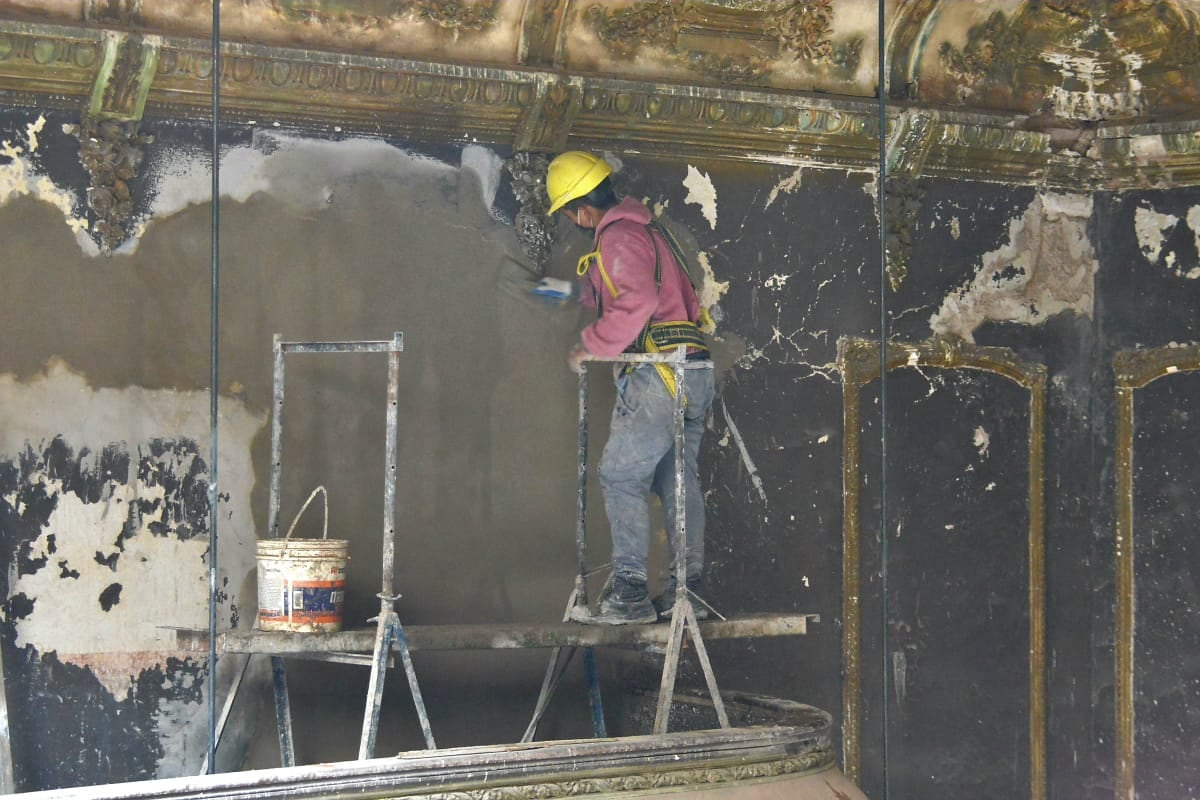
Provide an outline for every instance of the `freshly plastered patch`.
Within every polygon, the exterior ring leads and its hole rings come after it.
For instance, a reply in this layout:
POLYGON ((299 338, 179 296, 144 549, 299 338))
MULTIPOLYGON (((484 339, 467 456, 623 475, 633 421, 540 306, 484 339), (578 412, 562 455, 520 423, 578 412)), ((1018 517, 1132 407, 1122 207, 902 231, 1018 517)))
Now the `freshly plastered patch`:
MULTIPOLYGON (((219 178, 220 196, 242 203, 257 193, 266 193, 298 211, 312 212, 336 201, 332 188, 342 179, 363 174, 403 181, 416 175, 449 174, 457 168, 442 161, 408 152, 381 140, 356 138, 333 141, 309 139, 274 130, 255 131, 250 144, 231 148, 222 152, 219 178)), ((148 215, 132 228, 131 238, 117 252, 132 253, 148 227, 191 206, 212 201, 211 153, 177 147, 161 152, 147 171, 147 191, 153 197, 148 215)), ((486 179, 496 166, 480 152, 467 168, 474 168, 476 160, 486 179)), ((482 187, 485 193, 494 189, 485 178, 482 187)))

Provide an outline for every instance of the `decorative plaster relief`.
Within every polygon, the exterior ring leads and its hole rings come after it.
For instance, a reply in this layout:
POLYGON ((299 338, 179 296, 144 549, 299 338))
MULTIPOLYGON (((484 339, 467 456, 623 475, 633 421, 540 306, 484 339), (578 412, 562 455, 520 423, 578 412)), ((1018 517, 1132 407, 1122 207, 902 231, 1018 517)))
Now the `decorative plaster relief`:
POLYGON ((1099 265, 1086 231, 1093 205, 1092 196, 1044 193, 1035 198, 1022 216, 1009 222, 1009 243, 984 255, 973 279, 951 292, 930 320, 932 334, 954 336, 973 343, 974 330, 987 321, 1038 325, 1057 314, 1071 311, 1089 317, 1093 313, 1094 277, 1099 265))
POLYGON ((853 75, 860 63, 863 39, 857 35, 835 43, 833 37, 834 6, 831 0, 788 0, 784 2, 763 2, 759 0, 728 0, 721 2, 647 0, 623 6, 597 3, 588 6, 583 18, 601 44, 620 60, 643 56, 648 50, 676 65, 722 83, 763 83, 789 61, 800 60, 812 65, 833 67, 844 79, 853 75))
POLYGON ((549 156, 525 152, 519 152, 503 163, 512 178, 511 189, 520 206, 515 221, 516 233, 524 251, 537 268, 539 274, 544 274, 553 241, 553 233, 548 215, 549 201, 545 187, 545 177, 549 162, 549 156))
POLYGON ((965 41, 951 41, 949 37, 993 4, 953 4, 956 15, 935 21, 942 34, 937 65, 926 63, 919 99, 929 101, 948 100, 983 107, 1011 109, 1067 120, 1092 121, 1132 119, 1160 107, 1195 101, 1194 79, 1200 60, 1200 50, 1195 45, 1198 23, 1190 4, 1168 0, 1152 3, 1124 2, 1096 3, 1079 0, 1057 0, 1053 2, 1009 4, 1008 10, 993 10, 986 19, 969 26, 965 41), (1162 54, 1171 53, 1172 69, 1163 69, 1162 54))
POLYGON ((143 159, 143 146, 153 142, 153 136, 138 131, 138 123, 99 119, 85 115, 79 126, 71 126, 70 130, 80 141, 80 159, 92 182, 87 191, 88 206, 94 220, 91 227, 102 252, 109 254, 123 243, 127 234, 127 226, 133 211, 133 200, 130 192, 129 181, 137 176, 143 159))

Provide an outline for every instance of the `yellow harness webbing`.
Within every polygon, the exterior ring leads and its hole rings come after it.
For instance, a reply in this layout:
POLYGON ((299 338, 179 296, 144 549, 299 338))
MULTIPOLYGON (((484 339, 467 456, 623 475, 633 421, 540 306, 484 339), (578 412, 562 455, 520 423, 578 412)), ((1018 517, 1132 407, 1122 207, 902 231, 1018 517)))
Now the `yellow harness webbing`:
MULTIPOLYGON (((696 324, 689 321, 669 321, 646 326, 638 343, 644 353, 659 353, 669 349, 685 348, 689 346, 697 347, 707 353, 707 347, 696 324)), ((675 370, 672 364, 656 363, 655 367, 669 394, 673 398, 676 392, 675 370)), ((684 400, 686 406, 687 400, 685 395, 684 400)))
MULTIPOLYGON (((687 320, 648 324, 633 345, 638 349, 633 352, 659 353, 665 350, 691 346, 707 354, 708 349, 697 324, 687 320)), ((604 267, 600 248, 582 255, 577 262, 577 275, 584 278, 594 261, 599 270, 603 284, 615 299, 619 293, 604 267)), ((691 281, 681 249, 673 236, 663 227, 653 222, 646 228, 658 231, 671 250, 685 276, 691 281)), ((655 368, 672 398, 676 395, 675 371, 671 364, 656 363, 655 368)), ((651 233, 651 240, 655 255, 655 275, 656 287, 661 283, 661 264, 656 241, 651 233)), ((708 310, 701 308, 701 324, 705 323, 708 310)), ((601 299, 596 298, 601 315, 604 311, 601 299)))
POLYGON ((618 291, 609 276, 603 265, 600 248, 582 255, 577 263, 577 276, 584 277, 587 273, 593 261, 594 261, 598 268, 603 282, 615 299, 618 295, 618 291))

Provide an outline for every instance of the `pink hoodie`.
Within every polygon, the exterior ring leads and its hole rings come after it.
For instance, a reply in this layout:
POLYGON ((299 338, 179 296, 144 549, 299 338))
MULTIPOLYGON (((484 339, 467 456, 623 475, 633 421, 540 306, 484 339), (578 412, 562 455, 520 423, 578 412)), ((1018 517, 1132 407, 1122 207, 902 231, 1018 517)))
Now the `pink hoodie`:
POLYGON ((699 313, 699 302, 689 280, 662 236, 646 228, 652 217, 650 210, 638 200, 626 197, 605 213, 596 229, 595 240, 600 251, 604 269, 617 291, 615 298, 603 279, 599 267, 594 261, 581 281, 580 300, 586 305, 596 308, 598 299, 601 313, 597 320, 583 329, 581 336, 586 351, 599 358, 610 358, 623 352, 633 344, 648 322, 697 321, 699 313), (655 289, 655 252, 656 248, 661 270, 661 285, 655 289))

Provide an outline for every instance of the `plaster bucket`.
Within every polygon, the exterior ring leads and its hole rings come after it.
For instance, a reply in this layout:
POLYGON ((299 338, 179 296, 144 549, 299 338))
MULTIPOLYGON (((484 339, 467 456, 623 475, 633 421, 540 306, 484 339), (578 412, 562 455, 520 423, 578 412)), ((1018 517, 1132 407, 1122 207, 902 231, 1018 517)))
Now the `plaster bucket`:
POLYGON ((266 631, 315 632, 335 632, 341 630, 349 540, 328 539, 328 500, 325 488, 319 485, 304 503, 283 539, 258 540, 257 545, 257 583, 259 607, 259 629, 266 631), (299 518, 319 492, 323 495, 325 507, 323 539, 290 539, 299 518))

